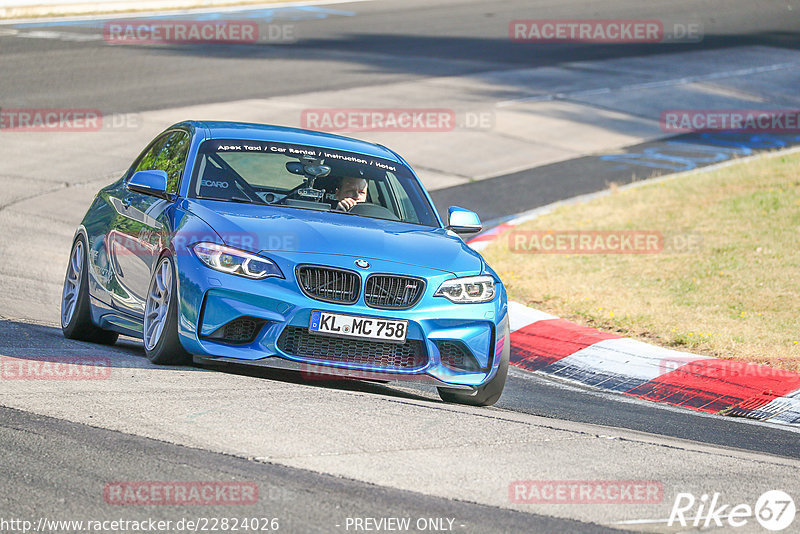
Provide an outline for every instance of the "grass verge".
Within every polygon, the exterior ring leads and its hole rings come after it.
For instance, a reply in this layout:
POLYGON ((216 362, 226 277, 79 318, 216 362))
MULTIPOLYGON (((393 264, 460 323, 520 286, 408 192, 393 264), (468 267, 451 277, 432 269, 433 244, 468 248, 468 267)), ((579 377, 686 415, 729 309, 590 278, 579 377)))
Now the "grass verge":
POLYGON ((612 187, 611 194, 578 205, 564 206, 505 233, 482 253, 504 282, 511 299, 576 322, 664 346, 712 356, 760 363, 800 371, 800 154, 775 153, 708 172, 697 172, 657 183, 621 190, 612 187), (635 249, 632 253, 602 253, 626 243, 635 249))

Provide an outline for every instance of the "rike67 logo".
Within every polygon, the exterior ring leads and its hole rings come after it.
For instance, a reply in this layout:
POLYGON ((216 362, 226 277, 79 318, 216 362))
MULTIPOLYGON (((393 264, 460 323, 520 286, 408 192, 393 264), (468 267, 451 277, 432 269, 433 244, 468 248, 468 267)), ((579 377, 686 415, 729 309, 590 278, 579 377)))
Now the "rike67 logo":
POLYGON ((754 507, 747 503, 734 504, 726 503, 721 499, 721 494, 716 492, 712 495, 704 494, 697 498, 692 493, 678 493, 669 516, 668 526, 695 527, 700 527, 705 530, 712 526, 721 527, 741 527, 746 525, 754 518, 764 528, 770 531, 782 531, 791 525, 795 519, 796 511, 795 503, 790 495, 780 490, 771 490, 762 494, 757 500, 754 507))

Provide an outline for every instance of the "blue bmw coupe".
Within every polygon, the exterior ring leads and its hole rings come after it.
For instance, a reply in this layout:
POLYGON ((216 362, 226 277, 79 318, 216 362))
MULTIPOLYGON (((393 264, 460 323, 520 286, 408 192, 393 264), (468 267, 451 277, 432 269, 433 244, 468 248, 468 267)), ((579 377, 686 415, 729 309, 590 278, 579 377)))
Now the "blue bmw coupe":
POLYGON ((344 137, 305 130, 244 123, 186 121, 170 127, 149 144, 120 179, 99 191, 78 229, 73 242, 62 295, 61 322, 66 338, 112 344, 120 334, 142 338, 147 357, 156 364, 228 362, 298 369, 310 373, 374 380, 419 380, 436 384, 443 401, 489 406, 500 398, 506 379, 510 348, 506 293, 503 284, 478 253, 469 248, 458 235, 478 232, 482 225, 474 212, 451 206, 445 225, 414 172, 398 154, 384 147, 344 137))

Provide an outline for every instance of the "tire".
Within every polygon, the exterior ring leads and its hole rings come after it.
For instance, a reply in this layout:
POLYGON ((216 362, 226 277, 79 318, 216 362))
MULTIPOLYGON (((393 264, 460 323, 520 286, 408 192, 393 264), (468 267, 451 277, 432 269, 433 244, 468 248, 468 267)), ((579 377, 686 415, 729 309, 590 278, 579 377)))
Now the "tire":
POLYGON ((87 245, 83 235, 79 235, 73 243, 71 250, 62 292, 61 313, 61 323, 63 335, 69 339, 92 342, 107 345, 113 345, 118 337, 118 333, 101 329, 92 322, 88 288, 88 262, 87 245))
POLYGON ((496 403, 502 395, 507 377, 510 354, 510 337, 509 330, 506 329, 504 344, 498 369, 494 377, 487 383, 480 387, 472 394, 464 390, 437 387, 440 398, 445 402, 475 406, 490 406, 496 403))
POLYGON ((181 345, 178 335, 178 321, 177 317, 178 301, 176 277, 174 263, 168 254, 159 260, 151 278, 145 305, 145 315, 143 325, 143 340, 147 357, 153 363, 163 365, 182 365, 191 363, 192 357, 181 345))

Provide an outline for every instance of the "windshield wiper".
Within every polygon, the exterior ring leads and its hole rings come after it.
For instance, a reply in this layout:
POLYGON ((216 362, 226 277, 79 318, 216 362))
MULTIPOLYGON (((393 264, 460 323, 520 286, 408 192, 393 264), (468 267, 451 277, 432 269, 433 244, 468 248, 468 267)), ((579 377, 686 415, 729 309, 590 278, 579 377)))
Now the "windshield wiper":
POLYGON ((225 199, 232 202, 243 203, 254 204, 267 205, 267 203, 259 199, 258 201, 248 198, 234 195, 225 199))

